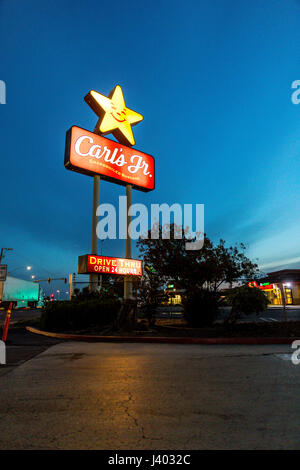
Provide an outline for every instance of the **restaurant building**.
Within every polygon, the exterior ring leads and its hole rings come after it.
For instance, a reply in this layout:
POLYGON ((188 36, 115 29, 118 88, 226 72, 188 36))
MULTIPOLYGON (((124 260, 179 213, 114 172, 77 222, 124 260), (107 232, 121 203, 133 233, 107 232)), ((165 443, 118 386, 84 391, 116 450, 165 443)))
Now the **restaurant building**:
POLYGON ((271 305, 283 305, 284 303, 287 305, 300 305, 300 269, 287 269, 283 270, 267 273, 266 277, 249 283, 250 286, 257 287, 265 292, 271 305))
POLYGON ((164 291, 166 297, 164 303, 168 305, 181 305, 182 301, 182 296, 184 292, 184 289, 182 289, 178 288, 178 287, 174 281, 170 281, 164 291))
MULTIPOLYGON (((284 303, 287 305, 300 305, 300 269, 286 269, 267 273, 266 277, 250 282, 249 281, 249 286, 256 287, 265 292, 268 298, 270 305, 283 305, 284 303)), ((168 283, 165 293, 167 296, 167 304, 181 304, 183 291, 177 287, 175 282, 172 281, 168 283)), ((227 290, 228 287, 223 290, 227 290)))

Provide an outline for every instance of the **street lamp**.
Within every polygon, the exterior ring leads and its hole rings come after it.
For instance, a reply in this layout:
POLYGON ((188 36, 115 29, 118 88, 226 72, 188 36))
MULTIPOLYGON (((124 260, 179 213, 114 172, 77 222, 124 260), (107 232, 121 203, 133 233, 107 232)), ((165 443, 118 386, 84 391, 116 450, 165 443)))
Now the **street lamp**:
POLYGON ((17 270, 26 268, 27 271, 30 271, 32 268, 32 266, 20 266, 16 268, 15 268, 7 273, 10 274, 13 272, 17 271, 17 270))

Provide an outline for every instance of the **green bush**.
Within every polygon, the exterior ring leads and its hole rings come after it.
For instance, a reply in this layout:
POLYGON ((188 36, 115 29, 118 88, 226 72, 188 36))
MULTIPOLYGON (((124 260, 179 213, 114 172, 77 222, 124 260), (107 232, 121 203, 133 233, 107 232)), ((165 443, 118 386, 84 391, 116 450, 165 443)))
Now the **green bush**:
POLYGON ((205 289, 202 289, 198 291, 190 294, 183 299, 184 315, 186 320, 190 326, 195 327, 202 327, 211 326, 216 318, 218 314, 218 297, 215 293, 205 289))
POLYGON ((77 330, 95 326, 98 327, 102 327, 113 323, 120 307, 120 301, 108 299, 106 300, 92 299, 91 300, 63 302, 58 301, 52 302, 48 302, 42 309, 40 325, 42 329, 52 331, 58 331, 77 330))
POLYGON ((232 307, 230 318, 231 321, 235 321, 238 317, 240 313, 247 315, 253 314, 254 313, 258 314, 266 310, 269 302, 264 292, 259 289, 255 287, 250 287, 246 285, 239 287, 237 287, 228 292, 226 296, 226 303, 232 307))

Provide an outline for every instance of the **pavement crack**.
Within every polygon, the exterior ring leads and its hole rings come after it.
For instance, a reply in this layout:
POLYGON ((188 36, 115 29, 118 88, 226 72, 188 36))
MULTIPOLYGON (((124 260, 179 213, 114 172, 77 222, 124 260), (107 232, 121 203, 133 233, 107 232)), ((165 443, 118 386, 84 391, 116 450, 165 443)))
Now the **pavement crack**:
MULTIPOLYGON (((145 435, 144 428, 138 421, 136 417, 131 414, 129 410, 129 406, 126 405, 125 407, 125 411, 128 417, 133 420, 134 423, 137 428, 141 434, 143 440, 144 439, 156 439, 154 438, 150 438, 145 435)), ((130 403, 132 400, 133 396, 131 392, 129 392, 129 397, 127 403, 130 403)))

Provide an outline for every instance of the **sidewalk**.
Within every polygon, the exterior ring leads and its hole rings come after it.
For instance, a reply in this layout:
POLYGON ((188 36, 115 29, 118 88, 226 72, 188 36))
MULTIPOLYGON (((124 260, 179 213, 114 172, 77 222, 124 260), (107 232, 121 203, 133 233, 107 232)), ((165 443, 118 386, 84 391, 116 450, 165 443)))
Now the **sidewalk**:
POLYGON ((15 367, 25 362, 44 351, 49 347, 62 341, 57 339, 43 336, 34 335, 27 331, 26 331, 25 327, 15 327, 9 329, 6 345, 6 365, 0 365, 0 376, 5 374, 15 367))

